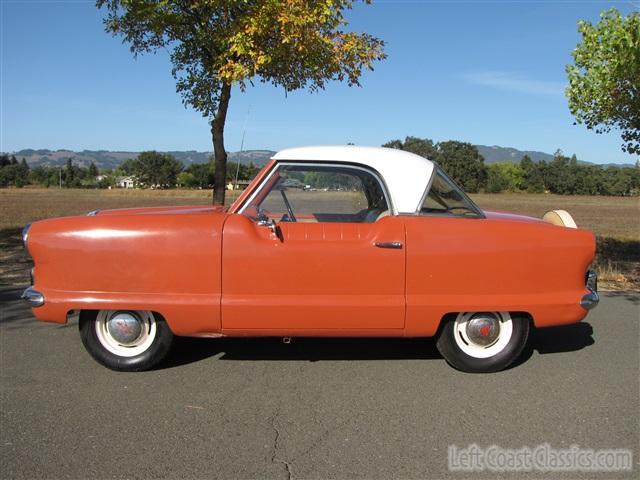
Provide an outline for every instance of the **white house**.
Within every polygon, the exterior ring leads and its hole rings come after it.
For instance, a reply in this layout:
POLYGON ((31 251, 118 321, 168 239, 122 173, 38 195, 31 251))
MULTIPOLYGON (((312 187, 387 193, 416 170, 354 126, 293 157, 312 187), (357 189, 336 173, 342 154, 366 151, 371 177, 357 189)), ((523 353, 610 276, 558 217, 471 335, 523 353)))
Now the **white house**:
POLYGON ((117 177, 116 180, 116 185, 121 188, 133 188, 135 187, 135 183, 134 178, 130 176, 125 176, 127 177, 117 177))

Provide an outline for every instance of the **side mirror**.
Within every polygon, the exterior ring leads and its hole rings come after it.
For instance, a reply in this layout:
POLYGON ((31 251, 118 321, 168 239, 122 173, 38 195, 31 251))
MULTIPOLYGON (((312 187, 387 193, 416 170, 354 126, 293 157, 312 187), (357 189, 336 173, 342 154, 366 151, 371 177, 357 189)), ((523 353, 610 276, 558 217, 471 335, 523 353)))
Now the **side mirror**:
POLYGON ((264 219, 262 218, 258 218, 257 225, 263 227, 268 227, 275 235, 277 232, 277 225, 275 220, 274 219, 270 219, 265 217, 264 219))
POLYGON ((266 227, 270 229, 273 233, 277 235, 277 225, 274 219, 270 219, 264 212, 263 209, 259 208, 257 216, 257 225, 261 227, 266 227))

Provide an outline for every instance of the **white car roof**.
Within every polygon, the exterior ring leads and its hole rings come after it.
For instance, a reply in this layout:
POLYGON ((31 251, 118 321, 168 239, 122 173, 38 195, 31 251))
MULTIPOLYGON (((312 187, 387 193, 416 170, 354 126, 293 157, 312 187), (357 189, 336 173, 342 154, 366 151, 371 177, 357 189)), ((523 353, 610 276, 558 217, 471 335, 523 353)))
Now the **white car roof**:
POLYGON ((434 162, 412 153, 396 149, 377 147, 347 146, 310 146, 286 149, 278 152, 272 159, 279 161, 331 161, 358 164, 374 169, 381 175, 385 182, 394 207, 395 213, 415 213, 418 208, 434 170, 434 162))

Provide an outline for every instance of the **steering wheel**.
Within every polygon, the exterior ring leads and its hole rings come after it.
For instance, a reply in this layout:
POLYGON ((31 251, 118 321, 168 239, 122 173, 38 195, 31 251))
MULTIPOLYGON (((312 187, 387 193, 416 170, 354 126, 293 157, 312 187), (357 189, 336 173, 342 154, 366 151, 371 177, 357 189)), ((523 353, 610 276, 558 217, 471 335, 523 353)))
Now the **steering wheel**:
POLYGON ((296 217, 294 216, 292 208, 283 188, 280 191, 284 202, 288 213, 289 221, 293 222, 297 222, 296 217))
POLYGON ((257 205, 256 210, 256 220, 259 222, 267 222, 269 221, 269 217, 266 212, 266 210, 262 207, 257 205))

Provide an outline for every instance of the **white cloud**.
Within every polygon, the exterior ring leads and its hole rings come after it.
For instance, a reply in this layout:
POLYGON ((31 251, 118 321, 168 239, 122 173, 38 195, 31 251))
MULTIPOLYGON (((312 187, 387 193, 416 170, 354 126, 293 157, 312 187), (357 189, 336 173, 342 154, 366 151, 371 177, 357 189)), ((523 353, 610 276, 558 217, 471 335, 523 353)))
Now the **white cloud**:
POLYGON ((563 83, 528 79, 510 72, 490 71, 482 71, 464 74, 463 79, 469 83, 505 91, 517 92, 531 95, 550 96, 562 96, 563 94, 565 85, 563 83))

